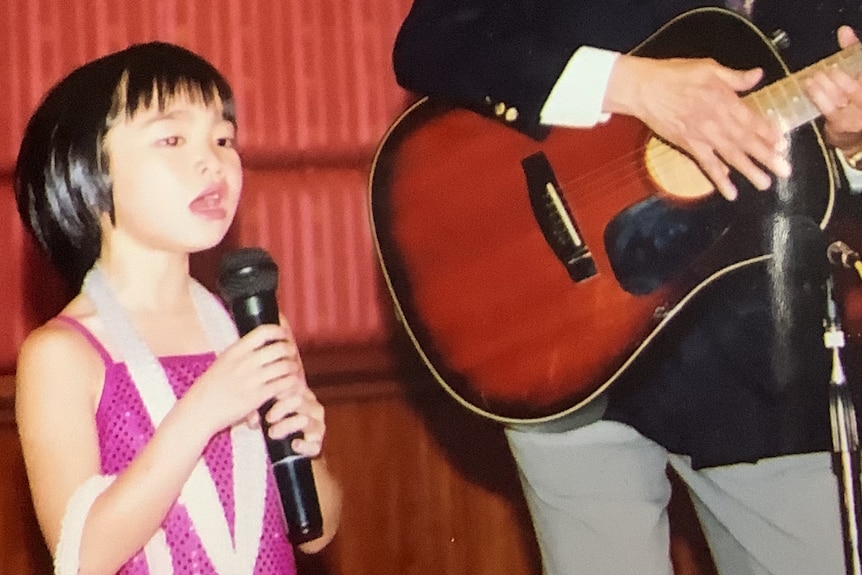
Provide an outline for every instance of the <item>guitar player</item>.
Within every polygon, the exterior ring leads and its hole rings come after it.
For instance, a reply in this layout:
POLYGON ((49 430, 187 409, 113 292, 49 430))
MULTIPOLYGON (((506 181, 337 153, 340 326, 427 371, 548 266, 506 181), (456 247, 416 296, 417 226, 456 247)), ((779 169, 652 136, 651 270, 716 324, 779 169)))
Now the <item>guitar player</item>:
MULTIPOLYGON (((826 259, 813 224, 798 221, 785 238, 792 266, 779 275, 767 265, 749 267, 727 276, 702 294, 640 360, 589 409, 548 425, 507 426, 506 434, 521 474, 547 575, 665 575, 672 573, 667 512, 671 489, 665 470, 668 462, 687 485, 720 574, 840 575, 845 571, 837 484, 829 465, 831 443, 827 393, 830 363, 821 339, 826 259)), ((668 21, 685 11, 712 4, 681 0, 415 0, 394 46, 394 66, 400 84, 413 92, 486 110, 488 116, 529 134, 538 126, 589 128, 620 114, 633 116, 695 159, 726 201, 739 201, 743 194, 775 194, 774 183, 793 179, 792 168, 782 154, 782 134, 765 116, 744 104, 739 95, 758 84, 761 74, 754 61, 748 70, 732 70, 707 59, 650 59, 629 53, 668 21)), ((831 0, 759 0, 736 6, 768 35, 779 28, 786 33, 780 55, 794 70, 858 41, 849 25, 862 29, 862 3, 831 0)), ((832 66, 813 75, 802 88, 821 113, 823 138, 835 155, 844 194, 861 187, 862 153, 862 81, 832 66)), ((727 38, 719 50, 734 50, 734 38, 727 38)))

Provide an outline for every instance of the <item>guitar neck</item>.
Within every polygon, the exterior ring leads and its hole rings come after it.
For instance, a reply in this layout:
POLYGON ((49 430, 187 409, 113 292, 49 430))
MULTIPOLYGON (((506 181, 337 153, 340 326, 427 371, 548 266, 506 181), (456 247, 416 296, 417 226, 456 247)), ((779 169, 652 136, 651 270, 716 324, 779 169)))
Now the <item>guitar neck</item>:
POLYGON ((774 120, 784 133, 790 132, 796 128, 819 117, 822 113, 807 96, 804 89, 806 81, 815 74, 837 66, 854 76, 862 72, 862 45, 855 43, 841 51, 746 96, 745 100, 749 101, 766 116, 774 120))

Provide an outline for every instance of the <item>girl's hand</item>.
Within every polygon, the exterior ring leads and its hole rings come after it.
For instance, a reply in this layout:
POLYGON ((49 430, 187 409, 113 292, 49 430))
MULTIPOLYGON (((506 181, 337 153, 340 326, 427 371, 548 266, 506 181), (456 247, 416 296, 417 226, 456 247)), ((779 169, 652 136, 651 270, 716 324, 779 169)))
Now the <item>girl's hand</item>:
POLYGON ((324 408, 308 386, 303 373, 298 378, 293 378, 291 386, 277 395, 275 402, 265 415, 266 421, 269 426, 268 434, 271 439, 281 439, 297 432, 301 432, 303 437, 292 439, 291 446, 296 453, 309 457, 317 457, 321 452, 325 428, 324 408))
POLYGON ((295 343, 289 341, 288 333, 281 325, 267 324, 256 328, 226 349, 214 362, 207 371, 198 378, 184 397, 183 401, 194 405, 207 432, 211 435, 244 419, 253 422, 257 422, 257 409, 269 400, 278 397, 300 384, 305 385, 295 343))

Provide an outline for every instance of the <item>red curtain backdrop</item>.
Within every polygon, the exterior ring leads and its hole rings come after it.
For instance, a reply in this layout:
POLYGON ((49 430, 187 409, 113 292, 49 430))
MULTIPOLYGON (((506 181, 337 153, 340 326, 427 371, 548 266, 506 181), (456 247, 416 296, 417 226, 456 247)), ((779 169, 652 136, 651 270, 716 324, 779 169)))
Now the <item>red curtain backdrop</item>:
MULTIPOLYGON (((391 68, 391 47, 398 27, 410 5, 409 0, 219 0, 154 0, 150 2, 106 0, 4 0, 0 7, 0 76, 3 80, 0 104, 0 183, 0 306, 0 373, 11 373, 17 346, 28 331, 56 311, 64 299, 56 281, 18 225, 11 190, 11 176, 18 145, 27 120, 46 90, 71 70, 86 61, 136 42, 162 40, 184 45, 211 60, 231 81, 237 96, 241 146, 247 173, 242 210, 227 245, 259 245, 272 251, 281 268, 280 302, 298 337, 306 346, 369 342, 385 337, 385 317, 391 308, 381 291, 366 210, 367 171, 377 142, 410 97, 397 87, 391 68)), ((203 274, 211 274, 215 264, 204 256, 203 274)))

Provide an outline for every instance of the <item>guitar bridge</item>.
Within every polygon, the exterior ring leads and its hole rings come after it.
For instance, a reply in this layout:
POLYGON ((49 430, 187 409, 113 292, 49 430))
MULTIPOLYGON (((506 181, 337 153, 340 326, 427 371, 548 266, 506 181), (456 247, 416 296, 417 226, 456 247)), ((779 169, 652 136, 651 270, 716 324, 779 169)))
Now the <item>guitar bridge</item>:
POLYGON ((538 152, 523 159, 521 163, 524 170, 529 197, 534 215, 546 241, 562 264, 573 281, 579 282, 589 278, 597 273, 592 254, 583 239, 577 225, 563 196, 550 163, 542 152, 538 152))

